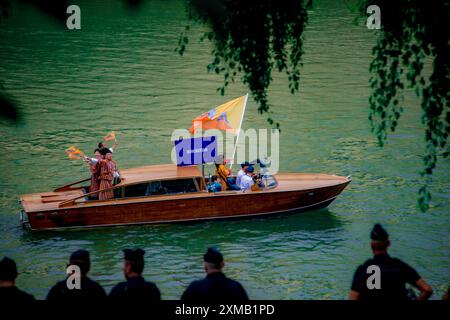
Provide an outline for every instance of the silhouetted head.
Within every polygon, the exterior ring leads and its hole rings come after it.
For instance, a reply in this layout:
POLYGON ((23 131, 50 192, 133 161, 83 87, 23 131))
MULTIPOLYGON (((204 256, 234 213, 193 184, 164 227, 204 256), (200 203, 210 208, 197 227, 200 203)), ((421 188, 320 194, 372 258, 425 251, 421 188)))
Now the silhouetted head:
POLYGON ((144 259, 143 257, 145 253, 145 251, 141 249, 131 250, 133 249, 125 249, 124 251, 123 249, 124 255, 124 274, 127 279, 132 277, 139 276, 142 274, 144 267, 144 259))
POLYGON ((386 253, 389 246, 390 245, 389 236, 386 230, 379 224, 375 224, 371 232, 371 247, 374 254, 381 253, 386 253))
POLYGON ((17 268, 15 261, 7 257, 4 257, 0 262, 0 281, 5 282, 10 282, 14 283, 18 275, 17 268))
POLYGON ((82 276, 86 276, 90 269, 90 255, 88 251, 84 250, 77 250, 71 254, 69 261, 69 265, 75 265, 79 267, 82 276))
POLYGON ((206 273, 209 274, 216 272, 220 272, 224 266, 223 256, 222 255, 218 250, 218 249, 210 247, 207 250, 203 257, 204 259, 204 268, 206 273))
POLYGON ((107 147, 106 146, 104 142, 99 142, 98 145, 98 149, 102 149, 107 147))
POLYGON ((216 182, 218 180, 218 176, 217 175, 213 175, 211 178, 211 182, 216 182))

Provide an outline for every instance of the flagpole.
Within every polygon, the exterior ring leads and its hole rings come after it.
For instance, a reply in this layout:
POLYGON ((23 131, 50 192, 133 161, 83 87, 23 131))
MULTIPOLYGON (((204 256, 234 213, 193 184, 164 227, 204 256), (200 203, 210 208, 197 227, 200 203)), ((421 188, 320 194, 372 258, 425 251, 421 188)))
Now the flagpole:
POLYGON ((239 140, 241 132, 241 130, 244 114, 245 114, 246 106, 248 98, 248 92, 245 97, 244 105, 243 110, 240 121, 239 129, 238 130, 238 134, 234 148, 233 153, 230 164, 230 170, 232 167, 234 162, 234 158, 239 140))

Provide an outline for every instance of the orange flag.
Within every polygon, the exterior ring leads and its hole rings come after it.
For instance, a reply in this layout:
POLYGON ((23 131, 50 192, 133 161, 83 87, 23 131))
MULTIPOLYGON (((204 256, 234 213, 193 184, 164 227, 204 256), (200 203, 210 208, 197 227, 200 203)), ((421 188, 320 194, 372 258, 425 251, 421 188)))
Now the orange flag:
POLYGON ((248 95, 246 95, 227 102, 200 115, 192 120, 192 126, 190 129, 191 134, 194 134, 199 128, 203 131, 215 129, 226 131, 238 132, 241 127, 247 101, 248 95))
POLYGON ((112 130, 108 135, 104 137, 104 141, 114 140, 116 139, 115 134, 114 130, 113 132, 112 130))
POLYGON ((72 160, 80 158, 85 154, 80 150, 74 146, 71 146, 71 147, 65 150, 65 151, 69 158, 70 159, 72 160))

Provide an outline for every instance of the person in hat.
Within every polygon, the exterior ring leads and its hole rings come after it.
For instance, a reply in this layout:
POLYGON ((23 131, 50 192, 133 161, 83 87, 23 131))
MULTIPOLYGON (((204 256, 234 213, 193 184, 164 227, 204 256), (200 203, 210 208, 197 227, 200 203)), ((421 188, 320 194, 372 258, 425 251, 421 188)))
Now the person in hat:
POLYGON ((254 185, 253 172, 254 174, 254 167, 252 166, 248 166, 246 170, 246 171, 245 175, 242 176, 240 185, 241 191, 244 191, 251 190, 253 185, 254 185))
POLYGON ((154 283, 145 281, 146 280, 141 276, 144 268, 144 257, 145 251, 141 249, 131 250, 133 249, 124 249, 124 261, 123 270, 126 281, 118 284, 112 289, 108 297, 113 300, 136 300, 159 301, 161 297, 160 291, 154 283))
POLYGON ((247 168, 250 166, 250 163, 246 161, 242 163, 241 164, 241 169, 238 171, 236 181, 236 185, 240 186, 242 178, 246 173, 247 168))
POLYGON ((118 144, 116 139, 114 139, 114 145, 113 143, 112 147, 107 147, 107 145, 102 141, 98 143, 98 148, 104 156, 108 150, 109 151, 112 153, 116 150, 118 144))
POLYGON ((69 278, 73 275, 71 273, 66 279, 58 282, 50 289, 46 299, 51 301, 60 300, 105 300, 107 296, 105 291, 101 285, 87 276, 91 265, 89 252, 85 250, 77 250, 71 254, 67 267, 74 266, 78 266, 80 273, 80 282, 79 288, 70 286, 69 284, 76 284, 76 280, 73 281, 69 278))
POLYGON ((417 300, 426 300, 432 295, 433 291, 430 285, 410 266, 399 259, 390 257, 388 253, 388 248, 390 244, 388 232, 379 224, 375 224, 371 233, 371 246, 374 257, 358 267, 354 275, 349 296, 349 300, 372 300, 376 299, 405 300, 409 299, 408 292, 405 286, 408 283, 419 290, 420 294, 417 300))
POLYGON ((100 192, 99 193, 99 200, 108 200, 114 198, 114 192, 111 188, 114 186, 114 182, 124 180, 126 179, 121 176, 116 163, 112 158, 112 153, 107 149, 105 154, 104 159, 99 162, 99 181, 100 179, 99 188, 100 192))
POLYGON ((204 268, 206 275, 204 279, 192 282, 182 295, 181 300, 187 302, 210 301, 222 302, 223 301, 247 301, 248 299, 246 292, 240 283, 234 280, 227 278, 222 272, 224 265, 223 256, 216 248, 208 248, 206 253, 204 255, 204 268))
POLYGON ((15 261, 5 256, 0 262, 0 302, 11 301, 19 301, 23 302, 32 301, 36 299, 31 295, 17 288, 15 282, 18 275, 17 268, 15 261))
MULTIPOLYGON (((91 174, 91 182, 89 190, 89 193, 95 192, 99 190, 99 183, 100 167, 100 163, 103 159, 103 156, 100 149, 95 149, 94 153, 94 157, 90 158, 91 157, 84 157, 84 161, 88 164, 91 174)), ((95 194, 90 196, 91 198, 96 199, 98 198, 98 194, 95 194)))

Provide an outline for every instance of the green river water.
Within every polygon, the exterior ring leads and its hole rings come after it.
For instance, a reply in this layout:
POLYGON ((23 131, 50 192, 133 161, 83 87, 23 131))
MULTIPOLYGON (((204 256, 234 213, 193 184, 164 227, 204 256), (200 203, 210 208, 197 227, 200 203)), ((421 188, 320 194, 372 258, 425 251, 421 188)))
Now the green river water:
MULTIPOLYGON (((435 289, 435 298, 439 298, 450 283, 450 254, 449 250, 450 202, 449 159, 440 159, 431 189, 433 196, 432 208, 424 214, 417 209, 417 192, 421 184, 420 172, 424 147, 420 108, 414 94, 409 92, 405 95, 405 110, 398 129, 384 148, 379 148, 369 128, 368 116, 369 76, 368 68, 375 39, 374 33, 362 25, 352 24, 354 15, 344 1, 315 1, 307 31, 300 92, 294 96, 289 93, 286 76, 276 73, 269 94, 276 120, 281 123, 280 150, 280 170, 352 175, 353 181, 329 208, 307 213, 260 219, 149 226, 124 227, 60 232, 30 232, 21 229, 18 215, 20 208, 17 202, 20 194, 51 190, 55 187, 87 176, 86 168, 66 157, 63 150, 73 144, 84 150, 92 150, 102 135, 112 130, 116 132, 120 145, 114 157, 121 168, 170 162, 172 129, 189 127, 191 119, 216 105, 246 93, 246 88, 240 83, 232 84, 223 98, 215 90, 222 82, 221 76, 207 73, 206 66, 211 60, 211 44, 197 41, 204 30, 201 26, 192 28, 188 50, 182 58, 174 51, 179 35, 187 21, 183 1, 147 1, 140 10, 130 11, 119 1, 80 1, 82 30, 74 31, 60 28, 46 16, 25 5, 13 5, 10 18, 0 23, 0 78, 6 90, 21 103, 24 119, 19 126, 0 121, 0 256, 7 255, 17 260, 20 273, 18 285, 42 300, 52 284, 63 278, 68 257, 72 251, 83 247, 92 253, 92 269, 90 275, 108 289, 122 279, 122 248, 139 247, 146 249, 145 277, 158 285, 164 299, 178 299, 190 281, 203 276, 202 255, 207 246, 218 245, 226 258, 226 274, 242 282, 251 299, 346 299, 355 267, 370 257, 369 232, 374 223, 381 222, 392 236, 391 253, 412 265, 435 289)), ((249 98, 243 128, 268 128, 265 119, 258 114, 256 102, 249 98)))

